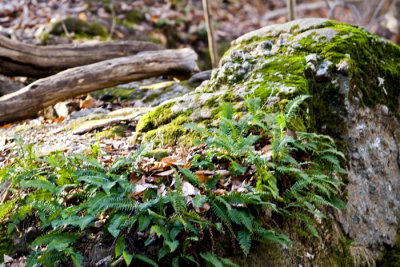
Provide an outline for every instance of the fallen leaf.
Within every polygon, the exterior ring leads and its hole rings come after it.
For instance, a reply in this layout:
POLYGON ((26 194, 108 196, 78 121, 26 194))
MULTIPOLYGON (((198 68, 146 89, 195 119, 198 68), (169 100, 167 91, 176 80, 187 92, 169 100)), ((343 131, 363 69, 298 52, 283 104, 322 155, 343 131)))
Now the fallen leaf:
POLYGON ((226 193, 228 192, 224 189, 215 189, 217 190, 213 190, 213 193, 218 196, 221 195, 225 194, 226 193))
POLYGON ((87 17, 84 12, 81 12, 81 14, 80 12, 78 16, 80 20, 87 21, 87 17))
POLYGON ((165 188, 167 187, 163 184, 161 184, 158 189, 157 192, 157 194, 158 196, 162 195, 166 192, 165 188))
POLYGON ((12 126, 12 124, 10 123, 8 124, 7 124, 0 126, 0 128, 8 128, 12 126))
POLYGON ((157 173, 153 175, 160 176, 169 176, 173 174, 174 172, 174 170, 172 169, 169 170, 158 173, 157 173))
POLYGON ((201 206, 199 210, 201 214, 202 213, 207 212, 210 208, 210 204, 207 202, 205 203, 201 206))
POLYGON ((231 175, 230 171, 226 170, 218 170, 215 172, 221 176, 219 177, 226 177, 231 175))
POLYGON ((13 258, 5 254, 4 255, 3 257, 4 263, 9 264, 7 263, 12 263, 13 262, 13 258))
POLYGON ((9 198, 10 195, 10 191, 9 190, 5 190, 0 196, 0 205, 5 203, 9 198))
POLYGON ((182 186, 182 192, 184 196, 192 196, 196 195, 200 193, 200 191, 187 181, 183 181, 182 186))
POLYGON ((201 171, 196 171, 195 174, 196 175, 198 180, 201 182, 205 183, 209 181, 215 174, 215 172, 214 171, 204 170, 199 170, 201 171))

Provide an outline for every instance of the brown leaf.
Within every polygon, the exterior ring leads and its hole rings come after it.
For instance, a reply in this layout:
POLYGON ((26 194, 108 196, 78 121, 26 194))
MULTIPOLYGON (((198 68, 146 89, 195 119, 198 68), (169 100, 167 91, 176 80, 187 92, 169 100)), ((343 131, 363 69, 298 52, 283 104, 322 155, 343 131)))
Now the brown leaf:
POLYGON ((210 208, 210 204, 206 202, 206 203, 203 204, 200 208, 200 213, 202 213, 207 212, 210 208))
POLYGON ((160 176, 169 176, 173 174, 174 172, 174 170, 172 169, 169 170, 158 173, 157 173, 153 175, 160 176))
POLYGON ((214 176, 215 172, 207 170, 198 170, 200 171, 196 171, 195 174, 196 175, 198 180, 201 182, 205 183, 209 181, 214 176))
POLYGON ((228 192, 224 189, 215 189, 217 190, 213 190, 213 193, 218 196, 221 195, 225 194, 226 193, 228 192))
POLYGON ((10 191, 9 190, 5 190, 5 191, 1 193, 0 198, 0 205, 5 203, 9 198, 10 194, 10 191))
POLYGON ((199 189, 196 188, 191 184, 189 182, 183 181, 182 186, 182 192, 184 196, 192 196, 196 195, 200 193, 199 189))
POLYGON ((12 124, 10 123, 8 124, 7 124, 0 126, 0 128, 8 128, 12 126, 12 124))

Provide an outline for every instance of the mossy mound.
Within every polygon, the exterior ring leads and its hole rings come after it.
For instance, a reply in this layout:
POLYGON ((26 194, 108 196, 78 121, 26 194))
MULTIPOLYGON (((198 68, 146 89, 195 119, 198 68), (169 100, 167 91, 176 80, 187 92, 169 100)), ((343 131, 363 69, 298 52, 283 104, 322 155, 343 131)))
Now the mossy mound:
MULTIPOLYGON (((304 19, 281 25, 270 26, 243 36, 235 41, 222 59, 220 68, 214 72, 210 81, 202 85, 194 92, 161 105, 154 111, 144 116, 138 124, 138 130, 153 135, 152 130, 169 125, 170 130, 178 132, 180 136, 189 132, 182 133, 174 119, 183 114, 189 115, 181 122, 197 121, 208 124, 216 118, 222 102, 234 102, 238 111, 243 107, 242 102, 245 97, 260 97, 266 109, 274 109, 284 106, 282 102, 302 94, 309 94, 313 95, 304 124, 306 129, 326 129, 328 133, 338 136, 343 129, 338 128, 340 119, 336 111, 338 103, 342 103, 345 97, 352 101, 356 98, 366 105, 381 103, 387 105, 391 111, 397 113, 398 107, 396 97, 400 90, 397 84, 400 79, 399 64, 395 59, 400 56, 400 49, 393 44, 367 32, 364 28, 322 19, 304 19)), ((165 141, 191 144, 188 138, 173 139, 165 141)))
MULTIPOLYGON (((142 117, 137 126, 137 131, 144 133, 143 142, 153 139, 158 139, 160 144, 191 145, 194 137, 192 132, 180 128, 184 123, 191 122, 207 125, 215 125, 223 102, 232 102, 236 112, 245 112, 243 100, 248 97, 260 97, 263 108, 272 112, 282 109, 289 100, 299 95, 307 94, 312 96, 303 106, 298 117, 290 128, 295 130, 316 132, 332 136, 347 157, 347 211, 334 215, 340 224, 345 237, 351 240, 351 247, 345 247, 341 242, 336 242, 333 249, 325 255, 317 255, 328 260, 333 255, 341 255, 340 251, 350 253, 356 263, 363 258, 368 259, 363 263, 368 263, 376 257, 383 246, 393 246, 396 242, 397 227, 400 216, 400 196, 395 193, 400 191, 400 171, 398 167, 398 160, 400 137, 399 109, 400 77, 400 48, 392 43, 377 36, 360 27, 323 19, 303 19, 280 25, 269 26, 245 35, 236 40, 221 60, 219 69, 214 71, 210 80, 200 85, 195 91, 164 103, 142 117)), ((348 262, 347 256, 342 260, 348 262)), ((341 256, 335 257, 340 261, 341 256)))

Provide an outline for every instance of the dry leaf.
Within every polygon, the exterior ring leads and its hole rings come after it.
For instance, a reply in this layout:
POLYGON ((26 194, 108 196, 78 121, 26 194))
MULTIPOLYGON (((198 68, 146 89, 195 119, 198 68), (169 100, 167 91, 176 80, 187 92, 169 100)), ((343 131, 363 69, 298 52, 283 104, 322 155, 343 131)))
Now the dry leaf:
POLYGON ((192 196, 196 195, 200 193, 200 191, 191 184, 189 182, 183 181, 182 186, 182 192, 184 196, 192 196))
POLYGON ((0 126, 0 128, 8 128, 12 126, 12 124, 10 123, 8 124, 7 124, 0 126))
POLYGON ((0 196, 0 205, 5 203, 9 198, 10 195, 10 191, 9 190, 5 190, 0 196))
POLYGON ((201 214, 202 213, 207 212, 210 208, 210 204, 207 202, 205 203, 201 206, 199 210, 201 214))
POLYGON ((169 176, 173 174, 174 172, 175 171, 171 169, 169 170, 158 173, 157 173, 153 175, 160 176, 169 176))
POLYGON ((215 189, 217 190, 213 190, 213 193, 218 196, 221 195, 225 194, 226 193, 228 192, 224 189, 215 189))
POLYGON ((196 171, 195 174, 196 175, 198 180, 201 182, 205 183, 209 181, 214 176, 215 172, 207 170, 199 170, 201 171, 196 171))
POLYGON ((80 12, 82 13, 79 13, 78 17, 80 20, 87 21, 88 20, 87 17, 84 12, 80 12))

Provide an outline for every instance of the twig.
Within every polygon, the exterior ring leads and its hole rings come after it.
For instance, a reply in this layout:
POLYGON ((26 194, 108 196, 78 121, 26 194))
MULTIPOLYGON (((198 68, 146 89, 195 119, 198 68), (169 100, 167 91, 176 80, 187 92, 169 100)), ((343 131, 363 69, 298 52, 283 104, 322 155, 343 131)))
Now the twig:
POLYGON ((213 68, 217 68, 218 66, 218 60, 217 45, 215 40, 213 24, 212 23, 211 12, 211 8, 209 0, 202 0, 205 20, 207 31, 208 41, 210 53, 211 61, 213 68))
POLYGON ((114 2, 113 0, 110 4, 111 14, 111 25, 109 33, 107 40, 111 40, 113 34, 115 29, 116 21, 116 16, 114 8, 114 2))
POLYGON ((69 33, 67 28, 63 20, 62 22, 62 27, 65 33, 67 38, 68 38, 69 42, 73 41, 72 40, 72 37, 70 33, 69 33))
MULTIPOLYGON (((316 9, 323 8, 327 7, 327 3, 330 4, 334 4, 331 2, 329 2, 325 0, 325 1, 309 3, 303 3, 296 6, 297 11, 303 11, 312 10, 316 9)), ((287 14, 287 8, 280 8, 282 9, 277 9, 269 12, 264 15, 262 19, 267 21, 279 16, 283 16, 287 14)))
POLYGON ((372 25, 377 21, 377 17, 378 15, 381 11, 384 5, 387 1, 388 0, 381 0, 378 5, 373 14, 373 15, 370 20, 367 27, 369 29, 371 29, 372 25))
POLYGON ((296 18, 296 0, 287 0, 287 4, 288 16, 289 21, 295 20, 296 18))

